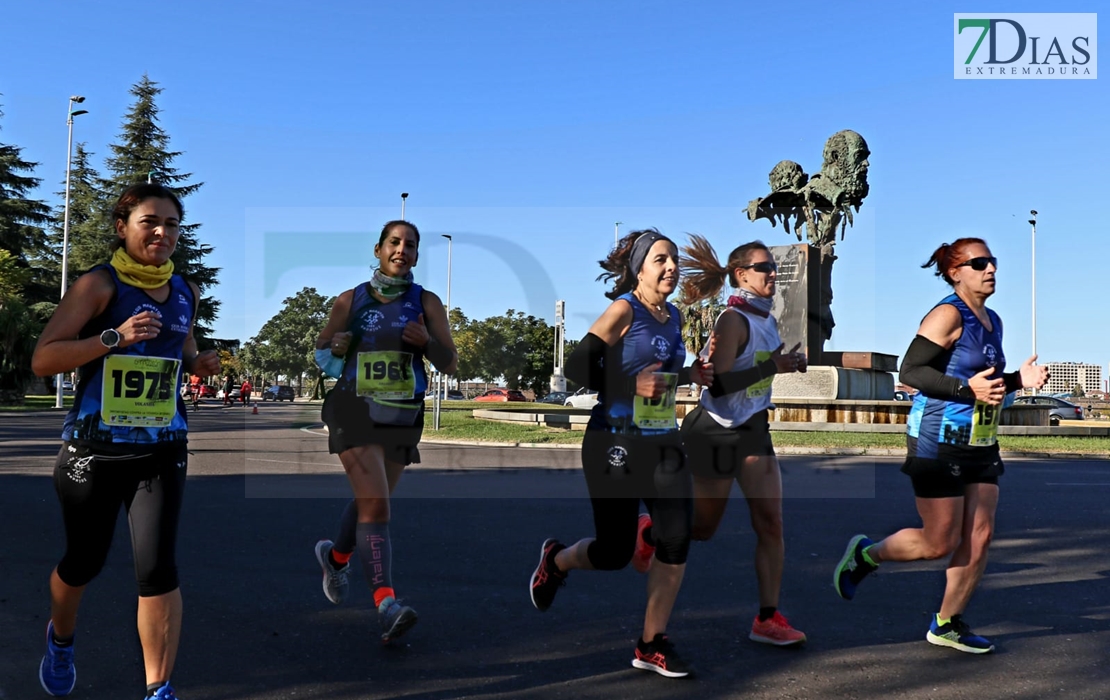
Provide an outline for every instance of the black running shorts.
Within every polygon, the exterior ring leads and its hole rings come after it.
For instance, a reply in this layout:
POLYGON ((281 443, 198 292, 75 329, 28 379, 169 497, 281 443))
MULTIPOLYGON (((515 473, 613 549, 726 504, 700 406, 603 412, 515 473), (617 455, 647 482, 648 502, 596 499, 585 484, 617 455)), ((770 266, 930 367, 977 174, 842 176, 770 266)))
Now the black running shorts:
POLYGON ((744 423, 734 428, 724 428, 699 405, 684 418, 681 428, 681 433, 689 467, 694 476, 709 479, 729 479, 738 478, 745 459, 751 456, 771 456, 775 454, 769 429, 768 414, 766 410, 757 413, 744 423))
POLYGON ((321 416, 329 430, 329 453, 339 454, 355 447, 369 445, 379 445, 383 447, 385 460, 404 465, 421 462, 417 445, 421 439, 424 421, 424 410, 422 404, 414 424, 401 426, 376 423, 370 418, 367 404, 363 398, 344 392, 332 391, 326 396, 321 416))
MULTIPOLYGON (((920 498, 944 498, 965 496, 966 485, 982 483, 997 485, 999 477, 1005 472, 997 443, 990 447, 969 447, 941 445, 936 459, 908 456, 900 470, 911 478, 915 495, 920 498)), ((916 453, 915 438, 907 437, 909 455, 916 453)))

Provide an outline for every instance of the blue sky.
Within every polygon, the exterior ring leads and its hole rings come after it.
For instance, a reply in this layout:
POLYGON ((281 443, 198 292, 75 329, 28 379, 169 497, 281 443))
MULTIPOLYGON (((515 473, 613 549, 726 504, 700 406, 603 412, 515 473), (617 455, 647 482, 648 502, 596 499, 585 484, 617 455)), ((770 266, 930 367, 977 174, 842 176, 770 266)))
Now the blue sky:
POLYGON ((366 278, 380 224, 400 214, 400 192, 409 192, 407 215, 424 234, 417 280, 446 298, 447 244, 438 234, 453 234, 451 303, 481 319, 512 308, 553 320, 555 298, 567 300, 568 337, 580 337, 607 303, 595 278, 619 220, 622 231, 654 225, 677 240, 689 232, 705 234, 722 255, 748 239, 787 245, 794 237, 744 216, 748 200, 768 193, 767 172, 787 157, 814 174, 827 136, 847 127, 864 135, 870 147, 870 195, 838 251, 833 281, 837 326, 828 349, 904 353, 923 314, 948 288, 919 266, 939 244, 968 234, 984 237, 1000 260, 998 291, 991 303, 1005 321, 1007 357, 1018 364, 1032 346, 1030 209, 1037 209, 1037 343, 1041 361, 1110 362, 1106 270, 1110 231, 1103 210, 1110 146, 1107 80, 953 80, 953 12, 1092 12, 1093 5, 1032 2, 791 4, 637 2, 413 2, 400 3, 192 2, 187 4, 35 2, 6 9, 5 55, 20 57, 0 71, 0 142, 21 146, 47 183, 39 196, 55 204, 65 168, 65 109, 69 94, 84 94, 89 114, 77 118, 74 140, 86 142, 100 168, 131 100, 127 89, 145 73, 165 88, 158 103, 181 169, 206 185, 186 201, 188 220, 204 224, 199 235, 217 248, 208 262, 222 268, 217 336, 247 339, 303 285, 333 296, 366 278))

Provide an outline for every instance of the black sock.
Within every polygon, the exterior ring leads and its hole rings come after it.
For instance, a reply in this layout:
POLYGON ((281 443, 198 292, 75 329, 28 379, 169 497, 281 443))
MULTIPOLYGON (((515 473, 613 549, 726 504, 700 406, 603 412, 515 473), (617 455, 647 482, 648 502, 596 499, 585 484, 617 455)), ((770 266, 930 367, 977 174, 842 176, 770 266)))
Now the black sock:
POLYGON ((56 633, 52 631, 51 634, 53 644, 57 647, 64 648, 71 647, 74 642, 74 635, 64 638, 58 637, 56 633))
POLYGON ((775 612, 777 611, 777 607, 773 606, 767 607, 761 607, 759 613, 758 618, 760 622, 765 621, 769 619, 774 616, 775 612))
POLYGON ((164 686, 168 684, 168 680, 163 682, 158 682, 151 684, 147 686, 146 694, 146 698, 150 698, 154 697, 158 690, 164 686))

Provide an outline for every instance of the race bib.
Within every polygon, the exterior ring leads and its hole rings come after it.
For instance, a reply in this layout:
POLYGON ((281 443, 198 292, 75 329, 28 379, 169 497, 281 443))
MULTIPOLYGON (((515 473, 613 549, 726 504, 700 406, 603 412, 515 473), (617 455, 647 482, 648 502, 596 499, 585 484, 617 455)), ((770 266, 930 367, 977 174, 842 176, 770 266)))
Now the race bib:
MULTIPOLYGON (((748 387, 746 391, 749 398, 757 398, 767 395, 771 388, 773 381, 773 375, 772 375, 748 387)), ((754 366, 756 366, 772 357, 772 352, 768 351, 761 351, 757 350, 755 353, 754 366)))
POLYGON ((119 354, 110 354, 103 359, 101 418, 109 426, 159 427, 168 426, 176 414, 177 398, 174 393, 182 361, 176 359, 119 354))
POLYGON ((985 447, 994 445, 997 441, 998 427, 1001 415, 1001 407, 988 404, 977 400, 973 408, 971 434, 969 445, 985 447))
POLYGON ((634 396, 633 415, 633 422, 639 429, 673 429, 676 424, 676 415, 675 408, 678 373, 670 373, 656 372, 655 374, 663 376, 666 382, 666 390, 657 398, 651 399, 638 396, 634 396))
POLYGON ((382 400, 395 400, 414 399, 416 380, 412 365, 412 353, 396 351, 370 351, 357 353, 358 374, 356 384, 356 395, 382 400))

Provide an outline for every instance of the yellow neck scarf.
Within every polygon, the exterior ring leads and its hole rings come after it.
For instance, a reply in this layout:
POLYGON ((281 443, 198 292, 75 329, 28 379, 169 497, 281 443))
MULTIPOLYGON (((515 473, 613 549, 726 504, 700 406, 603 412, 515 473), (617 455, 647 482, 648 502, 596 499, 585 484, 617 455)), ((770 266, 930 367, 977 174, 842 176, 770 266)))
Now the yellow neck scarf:
POLYGON ((117 273, 121 281, 133 286, 144 289, 154 289, 165 285, 173 274, 174 266, 173 262, 169 260, 160 266, 143 265, 137 262, 126 253, 123 247, 116 249, 110 263, 117 273))

